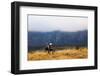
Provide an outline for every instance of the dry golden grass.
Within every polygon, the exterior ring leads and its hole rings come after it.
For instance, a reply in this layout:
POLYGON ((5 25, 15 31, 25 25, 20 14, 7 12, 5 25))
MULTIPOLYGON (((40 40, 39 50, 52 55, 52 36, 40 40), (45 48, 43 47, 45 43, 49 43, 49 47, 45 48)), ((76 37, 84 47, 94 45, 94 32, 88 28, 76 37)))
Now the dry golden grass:
POLYGON ((48 54, 47 52, 43 51, 39 51, 39 50, 35 52, 31 51, 32 52, 28 52, 28 59, 29 61, 36 60, 55 60, 68 59, 83 59, 88 57, 88 49, 86 48, 79 48, 77 51, 74 47, 73 49, 67 49, 59 50, 55 52, 53 53, 55 54, 48 54))

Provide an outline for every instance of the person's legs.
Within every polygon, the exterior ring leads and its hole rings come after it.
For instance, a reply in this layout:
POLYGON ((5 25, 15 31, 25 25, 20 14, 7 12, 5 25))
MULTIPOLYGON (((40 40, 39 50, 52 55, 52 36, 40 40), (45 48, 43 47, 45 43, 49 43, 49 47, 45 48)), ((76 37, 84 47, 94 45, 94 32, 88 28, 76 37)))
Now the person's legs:
POLYGON ((48 50, 48 54, 50 54, 50 50, 48 50))

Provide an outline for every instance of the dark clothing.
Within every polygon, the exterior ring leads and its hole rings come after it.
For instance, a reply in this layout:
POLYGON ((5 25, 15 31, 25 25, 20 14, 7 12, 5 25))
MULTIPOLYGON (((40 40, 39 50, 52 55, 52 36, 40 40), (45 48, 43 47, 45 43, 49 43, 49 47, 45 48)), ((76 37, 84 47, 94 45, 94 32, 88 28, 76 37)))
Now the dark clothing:
POLYGON ((49 45, 44 49, 47 51, 48 51, 49 55, 51 51, 52 53, 52 55, 55 51, 52 45, 49 45))

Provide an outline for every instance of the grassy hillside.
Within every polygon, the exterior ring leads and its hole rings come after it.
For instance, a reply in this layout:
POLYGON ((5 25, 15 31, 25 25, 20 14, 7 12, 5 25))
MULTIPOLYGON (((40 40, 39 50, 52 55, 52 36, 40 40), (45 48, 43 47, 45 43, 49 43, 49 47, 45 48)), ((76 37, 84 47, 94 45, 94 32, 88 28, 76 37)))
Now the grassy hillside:
POLYGON ((58 60, 62 59, 60 60, 67 59, 81 59, 88 58, 88 49, 84 47, 85 48, 81 47, 77 49, 75 48, 71 48, 67 49, 69 48, 65 49, 67 48, 62 49, 58 49, 58 50, 53 53, 55 54, 48 54, 46 51, 42 50, 43 51, 40 50, 28 52, 28 59, 29 61, 40 60, 58 60))

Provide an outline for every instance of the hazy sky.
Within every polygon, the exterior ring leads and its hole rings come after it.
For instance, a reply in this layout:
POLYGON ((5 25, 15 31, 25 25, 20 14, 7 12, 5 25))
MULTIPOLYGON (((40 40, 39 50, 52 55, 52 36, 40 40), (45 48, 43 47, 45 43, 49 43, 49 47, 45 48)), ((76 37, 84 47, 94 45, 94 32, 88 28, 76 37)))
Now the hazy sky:
POLYGON ((28 15, 28 31, 37 31, 42 32, 57 31, 66 31, 71 32, 78 31, 87 30, 88 28, 88 18, 86 17, 69 17, 65 16, 67 17, 61 16, 51 16, 37 15, 28 15))

